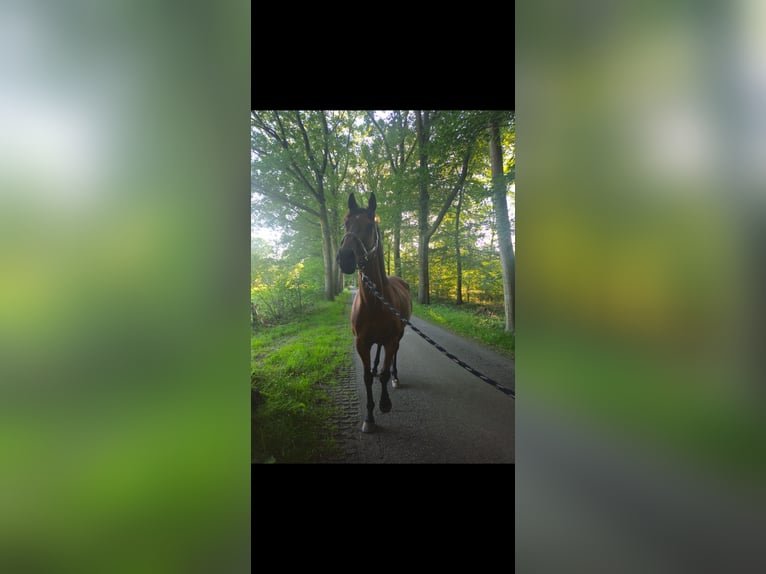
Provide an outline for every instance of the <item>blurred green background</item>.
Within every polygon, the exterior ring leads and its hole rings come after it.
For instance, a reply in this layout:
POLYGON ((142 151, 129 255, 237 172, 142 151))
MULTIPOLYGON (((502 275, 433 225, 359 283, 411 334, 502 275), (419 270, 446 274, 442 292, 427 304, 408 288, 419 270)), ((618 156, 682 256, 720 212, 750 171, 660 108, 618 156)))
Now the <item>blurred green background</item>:
POLYGON ((181 11, 175 3, 78 1, 67 3, 4 3, 0 9, 0 347, 0 571, 143 572, 247 571, 249 563, 249 319, 247 313, 249 273, 249 183, 250 3, 187 3, 181 11))
POLYGON ((766 474, 766 420, 763 415, 766 210, 766 11, 762 2, 608 2, 548 0, 516 3, 516 72, 518 253, 517 372, 518 394, 517 444, 518 478, 517 546, 523 571, 592 571, 606 565, 596 563, 604 532, 625 533, 627 542, 608 571, 695 571, 686 548, 673 548, 673 534, 655 529, 661 523, 683 527, 686 536, 698 536, 699 563, 724 567, 724 561, 706 560, 711 552, 724 553, 737 536, 742 559, 758 546, 744 520, 720 521, 704 515, 712 507, 738 508, 762 519, 766 474), (567 482, 563 455, 552 446, 578 434, 571 456, 591 448, 599 462, 581 460, 582 482, 567 482), (660 482, 675 477, 647 524, 632 518, 649 508, 640 493, 652 483, 648 475, 660 482), (705 484, 698 506, 675 505, 674 500, 705 484), (620 498, 608 496, 624 476, 634 476, 646 470, 620 498), (549 461, 560 461, 561 479, 551 482, 549 461), (578 502, 569 508, 547 506, 559 496, 578 502), (605 495, 586 502, 584 492, 592 487, 605 495), (569 521, 582 525, 574 536, 569 529, 556 530, 569 521), (529 531, 534 521, 547 524, 547 531, 529 531), (721 536, 700 532, 715 527, 721 536), (557 556, 552 547, 569 549, 557 556))
MULTIPOLYGON (((0 572, 238 572, 250 566, 248 340, 250 4, 99 2, 6 3, 0 7, 0 497, 0 572)), ((753 570, 751 550, 760 549, 766 463, 763 397, 766 190, 766 17, 762 2, 631 2, 528 0, 516 4, 517 237, 517 565, 541 571, 660 571, 753 570), (722 558, 734 546, 739 565, 722 558)))

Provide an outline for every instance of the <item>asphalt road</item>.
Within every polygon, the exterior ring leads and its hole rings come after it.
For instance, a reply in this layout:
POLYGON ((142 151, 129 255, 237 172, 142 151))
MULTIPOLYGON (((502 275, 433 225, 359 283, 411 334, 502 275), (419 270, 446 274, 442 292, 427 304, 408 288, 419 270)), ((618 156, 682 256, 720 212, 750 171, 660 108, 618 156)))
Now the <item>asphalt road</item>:
MULTIPOLYGON (((515 463, 514 429, 515 423, 515 399, 499 391, 457 365, 438 351, 408 327, 401 342, 398 358, 400 387, 394 390, 388 385, 393 408, 388 414, 379 411, 380 381, 376 378, 373 384, 376 432, 369 434, 359 432, 355 447, 355 462, 366 463, 515 463)), ((466 363, 507 387, 515 389, 514 361, 473 342, 413 316, 412 323, 466 363)), ((360 429, 366 412, 366 397, 361 359, 354 350, 355 378, 359 402, 357 428, 360 429)))

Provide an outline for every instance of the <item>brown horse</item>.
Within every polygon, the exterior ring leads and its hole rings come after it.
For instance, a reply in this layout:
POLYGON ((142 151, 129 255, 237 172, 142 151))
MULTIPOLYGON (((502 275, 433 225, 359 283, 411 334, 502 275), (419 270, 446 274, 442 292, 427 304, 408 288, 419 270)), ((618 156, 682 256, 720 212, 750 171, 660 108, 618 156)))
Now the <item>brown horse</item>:
POLYGON ((404 333, 404 323, 385 307, 364 284, 362 278, 362 272, 376 285, 378 290, 388 302, 396 308, 403 317, 409 319, 412 307, 409 285, 399 277, 386 275, 380 233, 375 217, 376 199, 373 192, 366 209, 359 207, 352 192, 348 200, 348 212, 344 220, 345 232, 337 257, 342 271, 348 275, 359 269, 359 288, 351 309, 351 324, 357 351, 364 365, 364 379, 367 397, 367 415, 362 427, 362 432, 373 432, 375 428, 373 410, 375 405, 372 394, 372 385, 375 373, 370 369, 370 354, 373 344, 378 345, 375 369, 381 346, 385 348, 385 357, 383 367, 379 377, 382 386, 379 409, 385 414, 391 410, 391 402, 386 385, 393 372, 392 387, 398 388, 398 374, 396 360, 400 341, 404 333))

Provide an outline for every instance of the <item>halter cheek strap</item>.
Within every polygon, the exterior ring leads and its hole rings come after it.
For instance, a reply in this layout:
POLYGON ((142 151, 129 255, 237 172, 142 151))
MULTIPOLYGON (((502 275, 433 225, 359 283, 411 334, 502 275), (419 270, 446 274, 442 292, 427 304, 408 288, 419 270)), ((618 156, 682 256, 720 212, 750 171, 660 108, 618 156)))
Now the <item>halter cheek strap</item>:
POLYGON ((379 244, 379 235, 376 227, 375 239, 375 243, 373 247, 368 251, 364 243, 359 236, 352 232, 346 232, 341 241, 342 244, 345 241, 346 237, 352 237, 357 240, 362 249, 364 253, 364 257, 362 262, 359 264, 368 262, 371 255, 373 255, 378 248, 379 244))

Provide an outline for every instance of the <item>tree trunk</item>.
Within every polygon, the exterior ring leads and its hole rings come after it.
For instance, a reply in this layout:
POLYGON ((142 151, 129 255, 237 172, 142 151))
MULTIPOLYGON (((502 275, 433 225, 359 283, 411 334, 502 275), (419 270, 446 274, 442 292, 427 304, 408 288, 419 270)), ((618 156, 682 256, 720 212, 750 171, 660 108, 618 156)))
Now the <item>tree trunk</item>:
POLYGON ((322 200, 319 205, 320 224, 322 236, 322 248, 324 263, 324 287, 325 299, 333 302, 336 291, 336 277, 335 270, 336 264, 333 249, 333 243, 326 203, 322 200))
POLYGON ((429 240, 427 234, 419 234, 418 257, 418 302, 421 304, 430 305, 430 300, 429 270, 428 267, 428 244, 429 240))
POLYGON ((400 249, 401 239, 401 213, 400 210, 394 220, 393 237, 393 253, 394 275, 402 278, 401 255, 400 249))
POLYGON ((497 119, 493 118, 489 124, 489 143, 492 177, 493 199, 502 272, 505 316, 505 331, 513 332, 515 328, 514 306, 515 286, 515 259, 511 237, 503 169, 502 151, 499 134, 499 127, 497 119))
POLYGON ((418 184, 419 193, 418 198, 419 209, 418 218, 419 241, 418 246, 418 303, 426 305, 430 304, 428 257, 428 249, 430 237, 428 233, 429 227, 428 223, 429 207, 428 176, 428 156, 426 148, 429 136, 429 113, 418 110, 416 114, 416 128, 418 144, 419 169, 418 184))
POLYGON ((455 228, 455 237, 456 269, 457 273, 456 288, 456 304, 459 305, 463 304, 462 293, 462 263, 460 247, 460 214, 463 194, 461 189, 458 197, 458 201, 456 209, 455 228))
POLYGON ((332 210, 330 219, 331 223, 330 231, 331 247, 331 257, 333 269, 334 285, 334 294, 336 295, 342 292, 343 288, 343 275, 334 255, 339 251, 339 239, 337 230, 340 229, 340 221, 337 206, 334 206, 332 210))

